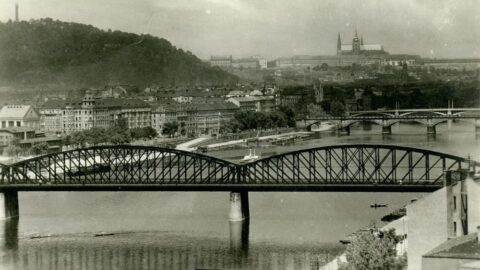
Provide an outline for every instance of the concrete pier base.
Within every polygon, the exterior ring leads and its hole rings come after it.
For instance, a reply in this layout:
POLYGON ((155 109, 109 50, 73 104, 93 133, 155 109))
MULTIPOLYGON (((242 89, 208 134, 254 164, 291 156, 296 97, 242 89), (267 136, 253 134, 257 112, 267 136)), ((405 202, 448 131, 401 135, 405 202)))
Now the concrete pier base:
POLYGON ((387 135, 388 135, 392 134, 392 130, 391 126, 382 126, 382 134, 387 135))
POLYGON ((0 192, 0 220, 16 217, 20 216, 19 215, 18 193, 15 191, 10 191, 6 192, 0 192))
POLYGON ((427 133, 428 135, 432 135, 436 134, 436 127, 434 126, 427 126, 427 133))
POLYGON ((231 192, 230 195, 230 209, 229 220, 232 221, 242 221, 246 219, 249 219, 249 205, 248 192, 244 191, 240 191, 242 192, 231 192))

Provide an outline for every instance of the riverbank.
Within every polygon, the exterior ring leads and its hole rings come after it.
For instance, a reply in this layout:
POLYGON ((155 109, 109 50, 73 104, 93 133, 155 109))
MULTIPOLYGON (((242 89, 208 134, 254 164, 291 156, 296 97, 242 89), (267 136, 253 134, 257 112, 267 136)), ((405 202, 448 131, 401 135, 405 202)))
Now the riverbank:
MULTIPOLYGON (((381 228, 381 230, 395 229, 395 234, 404 236, 408 235, 408 227, 407 216, 404 216, 396 220, 392 221, 381 228)), ((347 261, 345 253, 342 253, 329 262, 325 265, 319 268, 319 270, 338 270, 341 264, 346 263, 347 261)), ((396 245, 397 256, 403 256, 407 251, 408 241, 407 237, 403 237, 405 238, 396 245)))
POLYGON ((199 150, 206 152, 207 151, 221 150, 233 148, 237 147, 241 147, 246 148, 252 145, 259 146, 271 145, 288 142, 292 142, 296 140, 306 138, 311 136, 314 132, 300 131, 293 131, 295 132, 290 132, 278 134, 246 138, 206 144, 199 146, 199 150))

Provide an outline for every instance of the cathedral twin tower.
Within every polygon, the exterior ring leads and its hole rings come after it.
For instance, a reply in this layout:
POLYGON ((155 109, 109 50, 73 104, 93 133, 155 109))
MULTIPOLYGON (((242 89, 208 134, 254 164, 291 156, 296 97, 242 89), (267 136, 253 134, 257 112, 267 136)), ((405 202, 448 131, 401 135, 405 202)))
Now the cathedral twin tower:
POLYGON ((337 44, 337 56, 346 55, 363 55, 382 54, 386 54, 383 48, 380 44, 364 44, 363 36, 360 38, 358 37, 357 30, 355 30, 355 35, 352 40, 352 44, 342 44, 341 40, 340 33, 338 33, 337 44))

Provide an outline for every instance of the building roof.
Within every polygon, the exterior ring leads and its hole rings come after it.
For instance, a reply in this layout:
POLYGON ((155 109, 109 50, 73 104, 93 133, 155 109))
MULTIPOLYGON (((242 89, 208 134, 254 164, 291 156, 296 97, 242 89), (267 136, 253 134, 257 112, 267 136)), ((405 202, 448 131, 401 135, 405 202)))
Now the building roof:
POLYGON ((101 98, 103 99, 99 99, 95 100, 95 106, 98 107, 111 107, 130 108, 150 108, 149 104, 144 101, 139 99, 123 98, 101 98))
POLYGON ((210 60, 213 61, 226 60, 230 60, 230 61, 232 60, 232 56, 231 55, 229 56, 225 56, 220 55, 216 56, 211 56, 210 60))
POLYGON ((41 109, 57 109, 65 107, 68 101, 69 102, 75 103, 79 101, 68 100, 70 101, 58 99, 56 100, 49 100, 42 105, 41 109))
POLYGON ((245 92, 241 90, 235 90, 228 92, 228 95, 231 96, 241 96, 245 95, 245 92))
POLYGON ((266 100, 274 100, 274 97, 272 96, 248 96, 244 97, 233 97, 230 99, 234 99, 240 102, 252 102, 266 100))
POLYGON ((8 128, 4 128, 0 129, 0 132, 8 132, 13 134, 16 133, 33 132, 35 132, 35 129, 27 127, 10 127, 8 128))
POLYGON ((423 256, 423 257, 446 258, 476 259, 480 259, 480 244, 477 239, 477 233, 473 233, 471 234, 450 239, 441 244, 423 256))
POLYGON ((32 109, 33 109, 31 105, 4 105, 0 110, 0 118, 5 119, 18 118, 22 118, 26 117, 28 112, 32 109))
MULTIPOLYGON (((383 47, 379 44, 367 44, 363 45, 360 45, 360 50, 373 51, 382 51, 383 49, 383 47)), ((341 50, 344 51, 352 51, 353 49, 352 44, 344 44, 342 45, 341 46, 341 50)))

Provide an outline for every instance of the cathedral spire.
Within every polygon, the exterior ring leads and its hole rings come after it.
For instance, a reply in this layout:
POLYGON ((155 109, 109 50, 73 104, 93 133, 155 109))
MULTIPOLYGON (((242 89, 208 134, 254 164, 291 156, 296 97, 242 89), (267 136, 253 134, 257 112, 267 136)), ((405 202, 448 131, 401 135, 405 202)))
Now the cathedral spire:
POLYGON ((364 45, 363 35, 361 35, 361 37, 360 44, 363 45, 364 45))
POLYGON ((355 37, 358 38, 357 29, 356 27, 355 30, 355 37))

